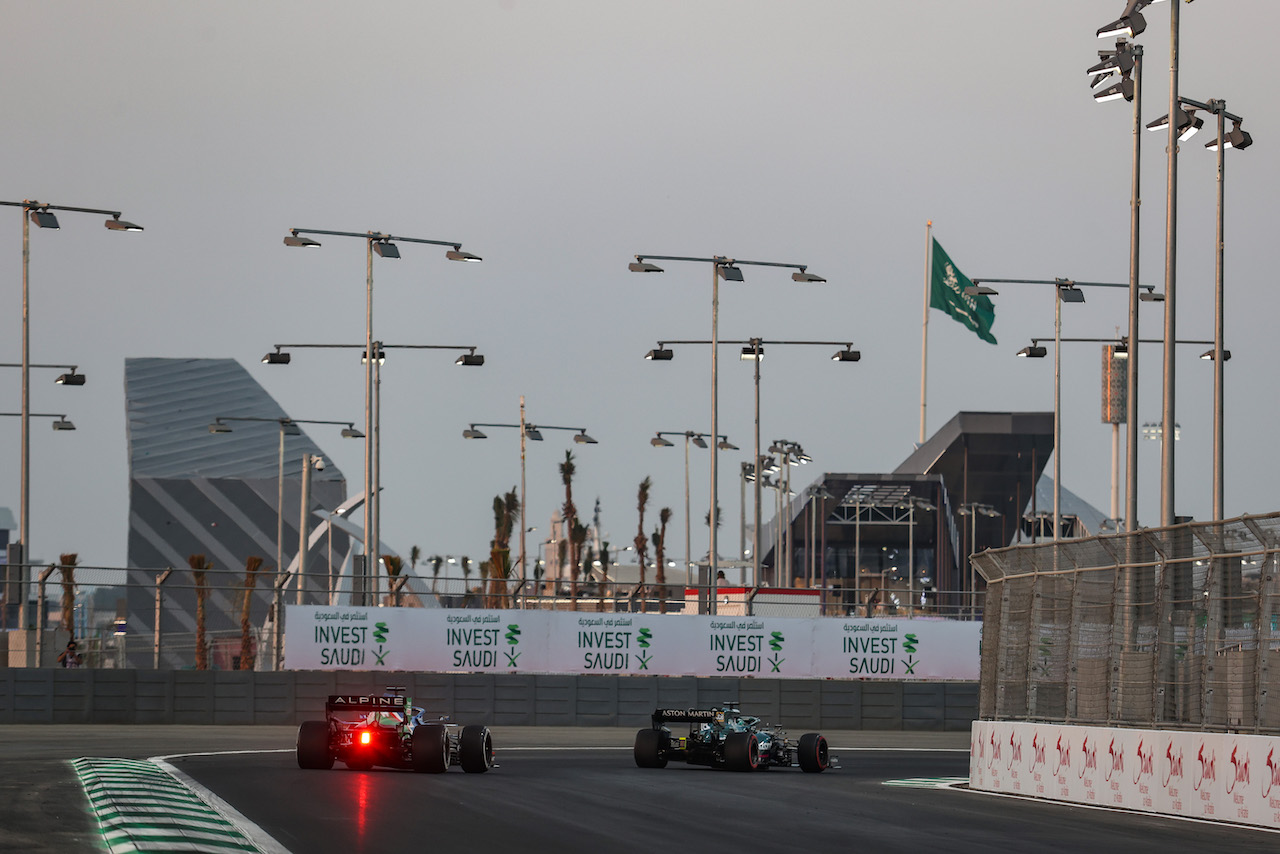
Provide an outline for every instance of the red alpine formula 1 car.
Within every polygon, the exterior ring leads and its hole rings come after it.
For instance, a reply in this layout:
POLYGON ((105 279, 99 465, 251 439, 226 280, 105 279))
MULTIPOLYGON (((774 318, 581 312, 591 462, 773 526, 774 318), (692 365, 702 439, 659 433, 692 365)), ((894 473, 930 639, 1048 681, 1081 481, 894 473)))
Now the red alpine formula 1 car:
POLYGON ((452 766, 460 766, 468 773, 482 773, 494 767, 494 752, 491 734, 487 726, 475 725, 460 727, 444 718, 426 720, 422 708, 415 707, 403 688, 391 688, 382 696, 331 695, 325 704, 325 721, 304 721, 299 728, 296 745, 297 763, 303 769, 330 769, 337 759, 353 770, 367 770, 375 766, 409 769, 420 772, 442 773, 452 766))

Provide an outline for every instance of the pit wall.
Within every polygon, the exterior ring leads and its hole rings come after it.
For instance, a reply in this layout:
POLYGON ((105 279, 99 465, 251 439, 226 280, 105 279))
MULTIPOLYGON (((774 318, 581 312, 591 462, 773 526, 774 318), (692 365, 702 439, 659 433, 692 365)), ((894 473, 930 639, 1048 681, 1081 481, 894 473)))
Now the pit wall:
POLYGON ((0 723, 291 725, 322 716, 327 695, 380 693, 389 686, 404 686, 411 697, 432 715, 450 715, 455 722, 513 726, 646 726, 656 707, 706 707, 736 700, 744 711, 792 730, 862 729, 967 732, 977 715, 977 682, 914 682, 627 676, 600 676, 338 671, 175 671, 24 668, 0 670, 0 723))
POLYGON ((1167 815, 1224 821, 1280 829, 1280 736, 1273 736, 1042 724, 1002 721, 975 721, 971 729, 970 788, 1089 805, 1124 808, 1167 815))

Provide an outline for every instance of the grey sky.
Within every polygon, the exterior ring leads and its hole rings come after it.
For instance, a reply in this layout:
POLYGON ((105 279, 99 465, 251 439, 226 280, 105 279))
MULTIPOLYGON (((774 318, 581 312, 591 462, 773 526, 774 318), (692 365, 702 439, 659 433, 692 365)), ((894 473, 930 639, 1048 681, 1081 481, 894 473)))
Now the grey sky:
MULTIPOLYGON (((286 250, 281 241, 290 226, 459 240, 483 265, 447 264, 440 249, 403 245, 401 261, 375 260, 374 333, 388 343, 476 343, 488 363, 463 371, 442 353, 394 353, 383 369, 383 535, 398 551, 484 556, 492 531, 491 498, 519 482, 518 433, 492 430, 488 442, 463 441, 469 421, 516 422, 522 393, 532 422, 586 427, 600 444, 574 447, 564 433, 528 450, 529 522, 542 531, 563 494, 556 467, 569 447, 579 459, 575 498, 585 512, 598 495, 615 545, 635 536, 637 482, 654 478, 648 528, 663 505, 683 516, 683 452, 649 447, 654 430, 709 430, 709 349, 686 346, 664 365, 640 358, 659 339, 710 337, 709 268, 671 263, 660 277, 628 274, 632 254, 728 255, 808 264, 828 285, 795 285, 784 271, 748 269, 746 283, 721 286, 721 337, 853 340, 864 356, 856 365, 830 363, 828 348, 774 348, 763 363, 762 438, 799 441, 816 463, 796 476, 806 484, 817 471, 891 471, 917 439, 925 222, 967 276, 1126 280, 1131 108, 1092 102, 1084 71, 1106 46, 1093 32, 1120 14, 1122 0, 833 2, 564 2, 4 3, 0 39, 2 199, 118 209, 146 232, 111 234, 95 216, 66 214, 60 231, 32 233, 32 361, 78 363, 90 384, 69 390, 36 373, 32 410, 69 414, 77 433, 33 426, 32 550, 40 558, 76 550, 89 565, 124 564, 128 498, 122 371, 125 356, 237 357, 295 418, 360 420, 363 370, 351 352, 298 352, 287 369, 257 363, 274 342, 362 343, 364 326, 364 246, 334 237, 319 251, 286 250)), ((1257 139, 1251 150, 1227 153, 1227 426, 1226 513, 1276 511, 1274 287, 1270 275, 1280 143, 1274 92, 1280 8, 1273 0, 1202 1, 1182 7, 1182 95, 1225 99, 1257 139)), ((929 433, 959 410, 1052 410, 1052 363, 1013 357, 1031 336, 1053 336, 1052 289, 1006 286, 997 300, 994 347, 936 311, 930 314, 929 433)), ((1183 146, 1180 175, 1179 338, 1212 338, 1214 160, 1202 134, 1183 146)), ((1100 424, 1098 345, 1063 345, 1064 485, 1104 510, 1108 507, 1111 428, 1100 424)), ((1211 508, 1211 365, 1184 346, 1178 366, 1177 512, 1207 519, 1211 508)), ((728 347, 721 351, 720 427, 744 452, 721 455, 722 554, 737 550, 738 462, 750 456, 752 370, 728 347)), ((1165 177, 1164 136, 1143 134, 1142 280, 1163 286, 1165 177)), ((1168 4, 1147 9, 1146 121, 1168 112, 1168 4)), ((1107 337, 1127 323, 1120 291, 1064 307, 1064 336, 1107 337)), ((8 259, 8 361, 19 360, 20 220, 15 208, 0 210, 0 259, 8 259)), ((0 503, 18 509, 18 419, 0 425, 0 503)), ((1141 447, 1140 521, 1157 523, 1158 444, 1141 447)), ((693 451, 694 551, 706 549, 707 451, 693 451)), ((1159 348, 1144 352, 1141 420, 1160 420, 1159 348)), ((360 445, 308 430, 360 488, 360 445)), ((1160 334, 1160 309, 1145 308, 1143 333, 1160 334)), ((1 378, 17 412, 18 371, 1 378)))

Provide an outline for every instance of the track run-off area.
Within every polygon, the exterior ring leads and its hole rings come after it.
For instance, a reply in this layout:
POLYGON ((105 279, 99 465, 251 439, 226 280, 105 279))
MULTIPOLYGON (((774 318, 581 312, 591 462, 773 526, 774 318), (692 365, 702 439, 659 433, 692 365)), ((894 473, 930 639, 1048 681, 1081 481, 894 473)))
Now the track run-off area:
POLYGON ((0 851, 261 851, 265 854, 382 851, 411 845, 445 851, 645 852, 672 843, 700 853, 863 849, 886 851, 1008 852, 1185 851, 1196 850, 1273 851, 1278 841, 1274 832, 969 792, 963 785, 968 773, 967 733, 825 732, 841 768, 808 775, 795 768, 740 774, 672 763, 663 769, 637 769, 630 752, 634 729, 493 728, 498 766, 485 774, 467 774, 455 768, 439 776, 386 769, 305 771, 296 767, 292 727, 72 727, 35 725, 0 729, 0 755, 7 773, 0 783, 0 851))

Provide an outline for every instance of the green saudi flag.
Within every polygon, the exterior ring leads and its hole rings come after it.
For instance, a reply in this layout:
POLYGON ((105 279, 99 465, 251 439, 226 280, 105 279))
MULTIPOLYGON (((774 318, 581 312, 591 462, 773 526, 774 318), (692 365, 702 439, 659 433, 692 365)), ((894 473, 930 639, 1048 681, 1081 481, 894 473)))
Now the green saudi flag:
POLYGON ((935 238, 932 245, 932 262, 930 300, 930 307, 942 310, 953 318, 977 333, 981 339, 992 344, 998 343, 990 331, 994 321, 994 306, 987 295, 968 295, 963 291, 973 283, 958 270, 935 238))

